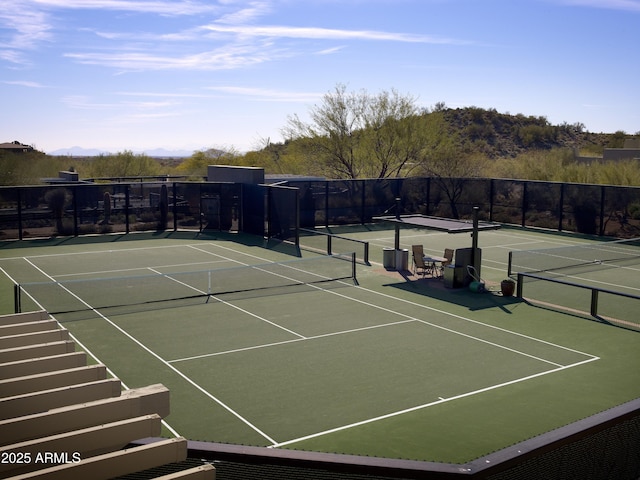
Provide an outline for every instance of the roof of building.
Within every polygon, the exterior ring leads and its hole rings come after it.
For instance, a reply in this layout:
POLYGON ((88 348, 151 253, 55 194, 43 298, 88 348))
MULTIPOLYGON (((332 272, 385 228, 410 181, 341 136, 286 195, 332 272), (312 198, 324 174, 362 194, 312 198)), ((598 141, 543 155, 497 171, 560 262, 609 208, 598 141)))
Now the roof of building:
POLYGON ((33 150, 33 147, 29 145, 23 144, 21 142, 17 141, 12 141, 14 142, 10 142, 0 143, 0 149, 11 150, 19 150, 23 151, 28 150, 30 151, 33 150))

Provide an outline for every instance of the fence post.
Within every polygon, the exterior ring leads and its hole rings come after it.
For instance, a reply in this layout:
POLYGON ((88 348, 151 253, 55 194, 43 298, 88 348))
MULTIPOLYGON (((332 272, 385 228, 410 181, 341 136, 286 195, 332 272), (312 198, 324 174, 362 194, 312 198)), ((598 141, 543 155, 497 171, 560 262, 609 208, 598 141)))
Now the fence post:
POLYGON ((522 273, 518 273, 517 276, 517 282, 516 295, 518 298, 522 298, 523 294, 523 289, 524 277, 522 273))
POLYGON ((173 181, 172 185, 173 205, 173 231, 176 232, 178 228, 177 227, 177 219, 178 215, 177 208, 177 183, 173 181))
POLYGON ((21 313, 22 311, 21 304, 21 300, 20 285, 16 283, 15 285, 14 283, 14 313, 21 313))
POLYGON ((510 276, 512 275, 512 256, 513 252, 509 250, 508 255, 508 268, 507 275, 510 276))
POLYGON ((601 188, 600 209, 599 235, 603 237, 605 233, 604 231, 604 227, 605 205, 605 188, 604 184, 601 188))
POLYGON ((324 205, 325 210, 324 214, 325 220, 325 227, 328 228, 329 226, 329 181, 325 179, 325 207, 324 205))
POLYGON ((352 254, 352 277, 355 285, 356 283, 357 285, 357 281, 356 262, 356 254, 354 251, 352 254))
POLYGON ((198 206, 198 216, 199 232, 202 233, 203 229, 203 198, 202 185, 200 185, 199 190, 199 194, 198 199, 199 197, 198 206))
POLYGON ((489 222, 493 222, 493 206, 494 202, 495 188, 494 184, 495 178, 494 180, 493 178, 489 180, 490 184, 489 195, 489 222))
POLYGON ((19 240, 23 240, 23 233, 24 229, 23 229, 22 206, 22 190, 21 188, 17 188, 17 203, 18 225, 18 232, 19 240))
POLYGON ((77 193, 78 187, 74 185, 72 189, 73 195, 72 206, 73 204, 74 230, 74 235, 75 237, 79 236, 78 218, 78 214, 77 193))
POLYGON ((431 181, 431 177, 427 177, 426 194, 426 210, 425 214, 430 216, 430 199, 431 181))
POLYGON ((130 207, 130 184, 125 184, 125 216, 126 234, 130 234, 130 223, 129 219, 130 207))
POLYGON ((366 184, 366 180, 361 180, 362 187, 361 200, 361 224, 364 225, 365 223, 365 214, 366 184))
POLYGON ((300 231, 299 233, 300 225, 300 188, 298 187, 295 191, 295 203, 296 207, 294 229, 295 227, 295 245, 298 250, 300 246, 300 231))
POLYGON ((558 217, 559 218, 558 225, 558 231, 562 232, 563 228, 564 203, 565 185, 566 184, 562 183, 560 185, 560 193, 558 217))
POLYGON ((272 194, 271 189, 265 186, 259 187, 264 190, 266 194, 265 196, 265 225, 266 230, 263 236, 268 239, 271 237, 272 233, 271 210, 272 198, 272 194))
POLYGON ((521 223, 521 227, 525 228, 526 224, 526 214, 528 203, 528 182, 524 181, 523 184, 523 192, 521 209, 522 209, 521 223))

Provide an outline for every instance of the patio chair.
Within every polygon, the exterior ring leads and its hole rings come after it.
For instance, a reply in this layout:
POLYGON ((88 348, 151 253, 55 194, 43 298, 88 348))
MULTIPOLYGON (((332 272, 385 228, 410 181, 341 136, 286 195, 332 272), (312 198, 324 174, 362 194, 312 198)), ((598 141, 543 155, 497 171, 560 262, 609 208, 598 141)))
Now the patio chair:
POLYGON ((413 273, 417 274, 421 273, 423 277, 431 271, 430 266, 424 263, 424 250, 422 245, 412 245, 412 253, 413 273))
POLYGON ((440 272, 442 277, 443 275, 444 277, 444 270, 446 266, 452 264, 453 262, 454 251, 453 249, 445 248, 443 256, 446 260, 441 263, 440 272))

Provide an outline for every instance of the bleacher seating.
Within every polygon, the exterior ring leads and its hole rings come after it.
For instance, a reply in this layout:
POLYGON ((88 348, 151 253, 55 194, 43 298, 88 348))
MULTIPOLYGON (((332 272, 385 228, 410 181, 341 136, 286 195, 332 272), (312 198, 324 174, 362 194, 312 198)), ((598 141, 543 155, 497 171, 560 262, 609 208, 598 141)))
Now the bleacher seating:
POLYGON ((161 439, 145 445, 133 445, 133 441, 161 435, 161 420, 169 414, 169 390, 161 384, 123 391, 120 379, 110 378, 104 365, 88 365, 86 352, 77 351, 69 332, 45 311, 0 316, 0 457, 0 478, 21 479, 112 479, 143 472, 145 478, 215 480, 215 468, 207 462, 196 466, 187 460, 187 440, 183 438, 161 439), (149 476, 149 471, 166 471, 158 476, 149 476))

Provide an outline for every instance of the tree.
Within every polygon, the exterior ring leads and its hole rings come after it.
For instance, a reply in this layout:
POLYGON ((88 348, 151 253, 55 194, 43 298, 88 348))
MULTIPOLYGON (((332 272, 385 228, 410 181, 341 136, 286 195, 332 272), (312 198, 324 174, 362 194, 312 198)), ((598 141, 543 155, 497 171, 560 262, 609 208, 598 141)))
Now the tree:
POLYGON ((94 178, 136 177, 141 176, 152 176, 160 174, 161 166, 157 161, 150 157, 144 154, 134 154, 131 150, 127 150, 114 154, 101 154, 94 160, 91 166, 91 171, 94 178))
POLYGON ((422 152, 420 167, 421 173, 432 178, 436 185, 438 185, 445 196, 450 207, 452 218, 459 218, 459 213, 457 207, 458 201, 464 192, 468 179, 481 176, 485 166, 485 158, 462 144, 457 135, 448 133, 447 124, 442 113, 435 112, 428 115, 428 122, 425 129, 430 139, 427 150, 422 152))
POLYGON ((41 183, 43 178, 48 177, 56 177, 59 171, 67 168, 67 159, 59 157, 52 157, 36 150, 20 153, 4 152, 0 151, 0 185, 31 185, 41 183))
POLYGON ((235 163, 234 161, 238 156, 238 152, 232 148, 227 149, 209 148, 211 149, 195 151, 192 156, 183 161, 177 168, 179 172, 192 175, 203 176, 207 176, 207 169, 209 165, 231 165, 235 163))
POLYGON ((452 218, 459 218, 459 213, 457 207, 458 201, 464 192, 466 184, 469 178, 477 176, 477 171, 474 167, 474 161, 470 154, 455 146, 447 145, 434 150, 429 157, 429 161, 425 164, 426 172, 439 187, 445 196, 449 204, 452 218))
POLYGON ((609 148, 623 148, 625 139, 629 136, 624 131, 619 130, 610 136, 607 146, 609 148))
POLYGON ((398 177, 409 174, 412 169, 416 167, 420 160, 420 154, 427 143, 425 132, 424 117, 419 116, 414 98, 400 96, 395 90, 390 92, 383 92, 366 104, 365 125, 362 144, 364 148, 363 152, 369 160, 363 167, 365 176, 376 178, 398 177))
POLYGON ((308 174, 309 172, 305 170, 303 162, 299 162, 297 156, 294 151, 289 149, 290 145, 284 143, 272 142, 269 137, 259 139, 256 143, 257 150, 248 152, 236 159, 239 165, 255 167, 263 167, 267 173, 284 174, 308 174))
POLYGON ((322 104, 311 108, 310 113, 311 123, 305 123, 296 115, 288 118, 288 124, 282 131, 286 139, 295 140, 305 140, 305 147, 317 156, 325 166, 328 176, 336 178, 358 178, 359 172, 356 151, 358 147, 358 130, 363 127, 362 118, 362 109, 359 104, 363 95, 358 95, 346 92, 346 86, 339 84, 332 93, 328 93, 323 96, 322 104))
POLYGON ((372 95, 363 90, 359 92, 348 92, 345 85, 339 83, 333 91, 324 95, 321 104, 309 109, 310 122, 305 122, 296 115, 290 117, 282 132, 284 137, 303 146, 310 156, 316 158, 326 176, 333 178, 384 178, 406 174, 408 167, 416 163, 416 156, 425 147, 420 127, 420 111, 413 97, 399 94, 396 90, 383 91, 376 95, 372 95))

